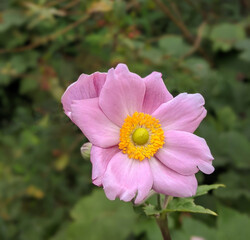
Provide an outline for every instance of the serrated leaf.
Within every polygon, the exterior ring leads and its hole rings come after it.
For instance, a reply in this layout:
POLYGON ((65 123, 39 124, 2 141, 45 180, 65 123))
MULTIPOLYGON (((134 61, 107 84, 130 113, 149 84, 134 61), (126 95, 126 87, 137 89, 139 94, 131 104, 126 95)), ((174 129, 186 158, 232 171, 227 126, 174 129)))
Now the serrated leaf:
POLYGON ((199 205, 196 205, 193 198, 174 198, 169 204, 167 208, 168 209, 162 210, 165 212, 188 212, 195 213, 210 214, 216 216, 218 215, 213 211, 209 209, 207 209, 199 205))
MULTIPOLYGON (((217 214, 211 210, 195 204, 193 198, 173 198, 175 199, 171 200, 166 209, 158 210, 157 210, 155 206, 150 204, 142 208, 147 216, 150 216, 158 214, 165 212, 185 212, 198 213, 209 214, 217 216, 217 214)), ((207 191, 205 189, 201 191, 203 192, 207 191)))
POLYGON ((198 186, 196 194, 194 197, 200 196, 202 195, 206 195, 204 194, 208 193, 208 191, 219 188, 220 187, 225 187, 225 185, 223 184, 214 184, 210 185, 204 185, 198 186))
POLYGON ((145 214, 149 216, 152 215, 158 214, 162 212, 161 210, 157 210, 155 206, 151 204, 148 205, 144 207, 143 208, 145 214))

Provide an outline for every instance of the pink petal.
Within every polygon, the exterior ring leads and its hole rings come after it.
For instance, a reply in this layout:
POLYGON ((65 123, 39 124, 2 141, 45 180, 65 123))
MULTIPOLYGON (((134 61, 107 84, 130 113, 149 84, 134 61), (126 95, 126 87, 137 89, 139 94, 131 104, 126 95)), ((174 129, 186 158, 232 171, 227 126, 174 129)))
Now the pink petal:
POLYGON ((106 79, 106 73, 94 72, 96 73, 90 74, 92 75, 81 74, 77 81, 71 84, 66 90, 63 95, 61 99, 65 113, 67 116, 71 118, 71 105, 74 100, 79 100, 91 98, 95 98, 99 96, 101 90, 104 83, 106 79))
POLYGON ((153 190, 154 190, 159 193, 166 195, 177 197, 188 197, 192 196, 196 194, 197 186, 197 181, 194 174, 188 176, 182 175, 170 169, 164 165, 157 159, 153 157, 154 158, 150 158, 149 162, 151 167, 151 169, 153 176, 153 190))
POLYGON ((90 158, 92 165, 92 180, 95 185, 100 186, 102 185, 102 180, 108 164, 111 159, 114 155, 120 151, 120 149, 116 146, 108 148, 101 148, 94 145, 93 145, 91 149, 91 154, 90 158))
POLYGON ((152 72, 151 74, 144 78, 144 79, 146 86, 146 90, 143 105, 142 111, 149 114, 153 113, 160 105, 172 99, 173 98, 172 96, 167 89, 162 79, 162 74, 158 72, 152 72))
POLYGON ((118 152, 111 160, 109 163, 103 179, 103 185, 106 195, 110 200, 114 200, 117 197, 124 201, 129 201, 136 197, 135 202, 136 204, 144 200, 147 196, 152 187, 153 180, 152 175, 149 164, 147 158, 142 161, 127 158, 127 155, 122 153, 123 152, 118 152))
POLYGON ((121 127, 123 124, 124 120, 128 115, 132 115, 136 111, 140 112, 142 108, 143 101, 145 92, 145 84, 143 80, 139 76, 135 74, 130 72, 125 64, 120 64, 114 69, 110 69, 108 73, 106 81, 104 85, 100 94, 99 100, 99 104, 101 108, 108 118, 121 127))
POLYGON ((203 162, 205 163, 201 164, 198 166, 199 170, 206 174, 210 174, 214 171, 214 167, 213 167, 211 162, 203 162))
POLYGON ((206 110, 203 106, 205 102, 203 97, 199 94, 192 94, 182 93, 176 97, 166 103, 162 104, 152 115, 154 117, 160 120, 163 130, 178 130, 190 132, 194 132, 197 128, 206 115, 206 110))
POLYGON ((80 128, 83 133, 89 140, 93 144, 97 146, 105 148, 113 146, 119 144, 119 138, 120 128, 109 120, 105 115, 100 108, 98 104, 98 98, 90 98, 92 99, 79 100, 75 100, 71 106, 72 110, 72 121, 80 128))
POLYGON ((199 169, 208 175, 214 171, 214 167, 212 166, 212 162, 213 158, 205 140, 193 134, 188 132, 170 130, 165 132, 165 143, 162 149, 159 149, 156 154, 156 157, 169 168, 183 175, 191 175, 197 172, 199 169))

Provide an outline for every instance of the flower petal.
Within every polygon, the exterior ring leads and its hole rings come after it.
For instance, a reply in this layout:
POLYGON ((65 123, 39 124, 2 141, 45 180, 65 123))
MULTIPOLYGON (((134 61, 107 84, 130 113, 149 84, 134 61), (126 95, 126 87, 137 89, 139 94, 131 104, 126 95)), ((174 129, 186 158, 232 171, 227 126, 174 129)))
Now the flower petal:
POLYGON ((154 112, 161 104, 165 103, 173 98, 172 96, 167 89, 162 79, 162 74, 158 72, 152 72, 151 74, 144 78, 146 89, 143 105, 142 112, 150 114, 154 112))
POLYGON ((72 110, 72 121, 80 128, 83 133, 89 140, 93 144, 97 146, 105 148, 113 146, 119 144, 119 136, 120 128, 109 120, 99 107, 98 102, 98 98, 90 98, 92 99, 75 100, 71 106, 72 110))
POLYGON ((136 111, 140 112, 142 108, 143 101, 145 92, 145 84, 143 80, 139 76, 135 74, 130 72, 125 64, 120 64, 114 69, 110 69, 108 73, 106 81, 104 85, 100 94, 99 100, 99 104, 101 108, 108 118, 121 127, 125 118, 129 115, 131 115, 136 111))
POLYGON ((199 94, 192 94, 182 93, 176 97, 166 103, 162 104, 152 115, 154 117, 160 120, 160 122, 164 131, 169 130, 178 130, 190 132, 194 132, 206 115, 206 110, 203 106, 205 102, 203 97, 199 94))
POLYGON ((206 174, 210 174, 215 170, 211 163, 212 162, 204 162, 198 166, 199 170, 206 174))
POLYGON ((182 175, 168 168, 164 165, 157 159, 153 157, 154 158, 150 158, 149 162, 151 167, 151 169, 153 176, 153 188, 156 192, 171 196, 178 197, 188 197, 192 196, 196 194, 197 186, 197 181, 195 177, 195 175, 190 175, 188 176, 182 175))
POLYGON ((212 173, 214 170, 212 163, 213 158, 205 140, 189 132, 179 131, 170 130, 165 132, 165 143, 163 147, 157 151, 156 156, 163 164, 175 171, 183 175, 191 175, 197 172, 199 169, 205 173, 208 174, 212 173))
POLYGON ((136 204, 144 200, 147 196, 152 187, 153 180, 152 175, 149 164, 147 158, 142 161, 131 159, 129 159, 127 155, 122 153, 123 152, 118 152, 111 160, 109 163, 103 179, 103 185, 106 195, 110 200, 114 200, 117 197, 124 201, 129 201, 136 197, 135 202, 136 204))
POLYGON ((74 100, 79 100, 91 98, 95 98, 99 96, 101 90, 104 83, 106 79, 106 73, 94 72, 96 73, 90 74, 92 75, 81 74, 77 81, 71 84, 66 90, 63 95, 61 99, 65 113, 70 119, 71 117, 71 105, 74 100))
POLYGON ((121 150, 116 146, 108 148, 101 148, 94 145, 93 145, 91 149, 91 153, 90 158, 92 165, 92 180, 95 185, 100 186, 102 185, 102 182, 104 174, 107 168, 107 166, 112 157, 121 150))

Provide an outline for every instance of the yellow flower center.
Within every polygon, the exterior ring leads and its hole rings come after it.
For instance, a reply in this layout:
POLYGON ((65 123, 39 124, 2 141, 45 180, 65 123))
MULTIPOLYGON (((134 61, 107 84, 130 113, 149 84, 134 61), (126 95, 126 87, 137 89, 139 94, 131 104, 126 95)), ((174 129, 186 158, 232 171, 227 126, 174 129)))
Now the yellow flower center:
POLYGON ((129 158, 137 159, 141 161, 146 158, 150 158, 163 146, 164 142, 164 132, 162 129, 158 119, 155 118, 148 114, 140 113, 136 112, 131 116, 127 116, 121 129, 120 130, 120 140, 119 147, 122 151, 122 152, 127 154, 129 158))

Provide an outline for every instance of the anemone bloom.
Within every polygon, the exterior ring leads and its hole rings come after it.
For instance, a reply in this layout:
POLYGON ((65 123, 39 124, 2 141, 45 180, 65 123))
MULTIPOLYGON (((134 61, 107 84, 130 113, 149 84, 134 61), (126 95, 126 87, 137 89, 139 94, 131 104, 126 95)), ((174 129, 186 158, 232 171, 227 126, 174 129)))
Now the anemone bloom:
POLYGON ((148 195, 151 190, 163 194, 178 197, 190 197, 196 193, 197 185, 195 174, 200 170, 208 175, 214 171, 212 164, 213 158, 205 140, 193 134, 206 114, 203 97, 199 94, 191 94, 183 93, 173 98, 165 86, 160 73, 154 72, 144 78, 130 72, 125 64, 119 64, 115 69, 111 69, 106 73, 97 72, 90 75, 82 74, 76 82, 69 86, 62 97, 62 103, 66 114, 80 129, 93 145, 91 150, 92 174, 93 183, 98 186, 103 186, 106 195, 111 201, 118 197, 124 201, 129 201, 135 198, 135 204, 142 202, 148 195))

